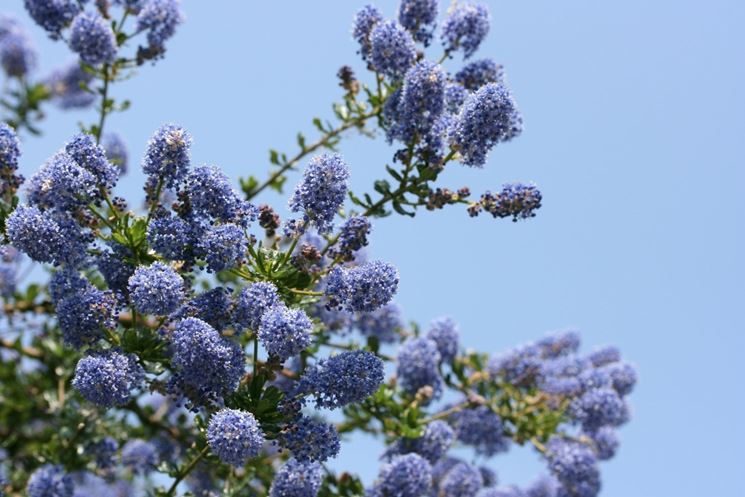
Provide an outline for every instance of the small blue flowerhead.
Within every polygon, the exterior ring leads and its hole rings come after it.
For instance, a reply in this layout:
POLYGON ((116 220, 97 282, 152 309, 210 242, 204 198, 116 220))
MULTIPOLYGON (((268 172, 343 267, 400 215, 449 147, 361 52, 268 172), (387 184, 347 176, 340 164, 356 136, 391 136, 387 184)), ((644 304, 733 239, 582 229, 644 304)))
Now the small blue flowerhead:
POLYGON ((84 398, 93 403, 105 407, 125 404, 129 401, 133 390, 138 388, 144 377, 144 371, 134 355, 128 355, 111 350, 84 356, 77 364, 72 384, 81 394, 84 398))
POLYGON ((118 46, 114 33, 109 22, 104 19, 98 11, 93 12, 82 12, 75 17, 70 28, 69 43, 70 49, 78 54, 83 61, 93 66, 113 62, 116 56, 118 46))
POLYGON ((155 262, 150 266, 139 266, 129 280, 128 287, 133 303, 140 312, 157 315, 166 315, 175 311, 183 300, 185 295, 184 282, 180 275, 169 266, 159 262, 155 262))
POLYGON ((207 431, 207 440, 212 451, 224 462, 241 468, 249 459, 258 455, 264 443, 264 435, 256 419, 250 412, 225 408, 212 415, 210 419, 207 431))
POLYGON ((313 157, 305 170, 302 180, 296 187, 294 193, 289 202, 290 208, 293 212, 303 212, 306 221, 314 223, 320 233, 328 232, 332 228, 335 215, 345 200, 348 185, 349 169, 347 164, 339 154, 326 154, 313 157))

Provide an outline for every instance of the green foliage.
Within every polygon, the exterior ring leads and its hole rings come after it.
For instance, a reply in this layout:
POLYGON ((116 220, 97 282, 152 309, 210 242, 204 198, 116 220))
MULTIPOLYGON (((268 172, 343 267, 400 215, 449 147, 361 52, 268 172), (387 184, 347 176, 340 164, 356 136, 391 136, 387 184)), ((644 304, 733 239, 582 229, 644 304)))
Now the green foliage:
POLYGON ((226 406, 235 409, 251 412, 261 425, 267 438, 272 439, 276 437, 285 421, 285 417, 280 410, 280 403, 285 395, 276 386, 266 386, 268 379, 268 373, 261 373, 252 377, 248 383, 243 385, 235 392, 225 399, 226 406))
POLYGON ((358 476, 345 472, 337 476, 332 473, 328 473, 324 479, 321 487, 319 491, 318 497, 360 497, 365 495, 364 487, 358 476))
POLYGON ((39 83, 31 84, 22 78, 15 78, 17 82, 17 87, 7 92, 5 98, 0 98, 0 105, 12 116, 4 120, 15 129, 24 129, 35 135, 41 134, 41 130, 38 128, 36 123, 44 118, 44 114, 42 110, 42 104, 51 98, 51 94, 46 85, 39 83))

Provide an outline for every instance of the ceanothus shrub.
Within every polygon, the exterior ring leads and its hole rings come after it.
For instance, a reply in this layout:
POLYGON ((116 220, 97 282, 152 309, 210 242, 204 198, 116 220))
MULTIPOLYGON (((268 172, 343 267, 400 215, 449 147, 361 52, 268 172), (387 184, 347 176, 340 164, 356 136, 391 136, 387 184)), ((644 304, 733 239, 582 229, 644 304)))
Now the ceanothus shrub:
POLYGON ((36 74, 38 55, 20 20, 0 15, 0 66, 9 79, 3 101, 8 117, 0 125, 0 286, 5 329, 0 344, 0 493, 33 497, 257 495, 275 497, 357 496, 392 497, 595 497, 601 488, 600 464, 619 451, 619 429, 631 418, 628 397, 637 381, 636 372, 613 346, 583 354, 576 331, 559 332, 492 356, 469 348, 454 317, 438 317, 425 329, 407 321, 395 299, 402 277, 394 262, 375 259, 374 224, 385 217, 462 206, 464 219, 485 212, 495 217, 527 222, 542 208, 542 192, 532 183, 510 182, 472 199, 469 187, 451 188, 441 184, 440 173, 456 164, 483 168, 490 154, 522 134, 522 117, 501 65, 489 58, 472 59, 491 27, 487 7, 468 1, 458 2, 440 17, 434 0, 402 0, 394 19, 367 5, 354 16, 352 36, 370 79, 359 79, 348 65, 338 71, 342 100, 333 106, 338 123, 314 118, 319 137, 313 142, 300 134, 295 155, 270 150, 268 179, 244 178, 236 189, 220 166, 191 163, 192 134, 180 124, 166 122, 151 134, 142 159, 144 201, 115 196, 118 179, 135 165, 124 136, 110 129, 108 116, 129 106, 114 95, 133 67, 159 61, 184 18, 179 0, 112 0, 108 2, 24 0, 29 16, 54 39, 63 40, 79 60, 39 79, 36 74), (18 173, 22 149, 20 136, 37 134, 47 101, 68 110, 96 106, 98 119, 78 132, 26 180, 18 173), (395 149, 370 192, 351 191, 350 178, 361 165, 346 163, 340 144, 350 129, 384 137, 395 149), (353 449, 344 435, 362 431, 385 442, 377 478, 364 482, 353 472, 335 473, 327 463, 353 449), (525 488, 509 485, 510 475, 496 475, 492 461, 520 445, 534 448, 545 462, 547 473, 525 488), (288 193, 284 209, 267 204, 261 195, 268 189, 288 193), (33 264, 41 280, 32 284, 21 280, 22 264, 33 264), (441 63, 459 55, 468 62, 451 71, 441 63), (294 188, 284 189, 290 170, 303 169, 294 188), (479 456, 479 465, 455 456, 455 448, 479 456))

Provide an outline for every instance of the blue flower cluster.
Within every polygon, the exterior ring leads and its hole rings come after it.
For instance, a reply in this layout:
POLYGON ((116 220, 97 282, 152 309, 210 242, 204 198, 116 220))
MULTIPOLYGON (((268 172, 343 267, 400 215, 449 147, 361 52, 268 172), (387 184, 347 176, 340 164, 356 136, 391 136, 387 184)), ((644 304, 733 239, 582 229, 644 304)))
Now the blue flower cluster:
POLYGON ((504 424, 500 416, 487 406, 479 406, 474 408, 466 409, 456 412, 449 417, 449 421, 452 425, 459 441, 474 448, 477 453, 489 456, 506 451, 509 446, 509 440, 505 435, 504 424))
POLYGON ((154 177, 158 181, 163 181, 165 186, 172 187, 176 182, 184 179, 190 165, 190 158, 189 151, 192 141, 191 135, 182 127, 172 124, 167 124, 159 128, 149 141, 145 155, 142 162, 142 167, 145 174, 154 177))
POLYGON ((113 62, 116 56, 117 48, 116 38, 109 22, 104 19, 98 11, 94 12, 83 12, 74 18, 70 28, 69 45, 72 51, 77 53, 82 61, 95 67, 100 64, 113 62))
POLYGON ((289 308, 281 304, 275 306, 263 313, 258 330, 258 337, 270 356, 276 357, 282 362, 294 355, 299 353, 310 345, 312 341, 312 334, 313 325, 310 319, 302 309, 289 308))
POLYGON ((282 466, 276 474, 271 486, 269 493, 269 497, 316 497, 321 486, 322 480, 322 469, 319 463, 315 462, 305 463, 299 461, 295 459, 290 459, 282 466))
POLYGON ((106 152, 103 147, 97 144, 93 136, 84 133, 80 133, 72 137, 65 147, 65 152, 76 164, 92 174, 95 179, 97 185, 106 189, 110 189, 115 186, 119 178, 120 170, 108 161, 106 152))
POLYGON ((125 443, 121 451, 121 460, 122 464, 135 474, 147 474, 153 471, 159 462, 159 457, 157 449, 155 445, 148 441, 140 439, 133 439, 125 443))
POLYGON ((148 226, 147 237, 148 241, 154 250, 163 257, 170 260, 189 260, 193 254, 192 242, 195 237, 194 229, 191 224, 187 221, 178 217, 167 216, 164 216, 153 219, 148 226))
POLYGON ((257 456, 264 443, 264 436, 259 424, 250 412, 228 409, 222 409, 213 415, 210 419, 207 431, 207 440, 212 451, 224 462, 237 467, 242 467, 248 459, 257 456))
POLYGON ((64 342, 75 348, 93 344, 104 336, 103 329, 112 329, 116 326, 117 308, 116 299, 112 292, 99 290, 86 281, 82 284, 65 293, 55 304, 55 310, 58 316, 58 321, 64 342))
POLYGON ((207 264, 207 269, 216 272, 237 267, 243 262, 248 245, 248 241, 242 229, 236 225, 231 223, 227 223, 217 226, 211 227, 204 232, 199 243, 199 252, 207 264))
POLYGON ((370 61, 375 70, 393 79, 400 79, 413 64, 416 58, 416 46, 412 35, 402 26, 394 20, 384 20, 375 24, 369 35, 370 49, 370 61))
POLYGON ((105 152, 90 135, 78 134, 71 139, 64 149, 52 156, 38 172, 31 177, 28 189, 29 202, 43 209, 50 209, 72 214, 76 209, 101 201, 103 192, 115 186, 119 176, 119 170, 107 161, 105 152))
POLYGON ((29 14, 36 23, 47 31, 54 37, 59 37, 60 33, 73 19, 80 11, 80 2, 73 0, 24 0, 25 6, 29 14))
POLYGON ((130 400, 133 390, 139 387, 144 378, 144 371, 134 355, 127 355, 111 350, 103 352, 92 353, 80 360, 77 364, 72 384, 87 400, 101 406, 106 407, 125 404, 130 400))
MULTIPOLYGON (((496 145, 518 136, 522 130, 522 118, 505 83, 502 66, 487 58, 468 63, 452 76, 440 64, 418 57, 416 42, 428 45, 437 18, 437 2, 429 0, 407 0, 400 3, 398 21, 385 19, 374 7, 366 6, 355 17, 354 37, 360 43, 363 59, 368 60, 373 70, 389 78, 391 91, 382 106, 388 140, 406 145, 396 156, 409 161, 413 151, 420 160, 439 171, 447 159, 455 158, 470 166, 483 166, 489 151, 496 145)), ((461 50, 466 60, 474 54, 489 31, 490 17, 486 6, 465 1, 453 3, 444 21, 441 36, 446 56, 461 50)))
POLYGON ((140 10, 137 17, 137 32, 147 32, 148 49, 152 52, 157 53, 163 53, 165 42, 175 34, 176 29, 184 20, 184 15, 181 10, 179 0, 147 0, 144 5, 140 10))
POLYGON ((388 448, 385 455, 389 457, 402 454, 411 453, 415 453, 427 460, 430 464, 434 464, 442 458, 454 443, 455 439, 455 433, 448 423, 438 420, 428 423, 421 437, 415 438, 401 438, 388 448))
POLYGON ((20 143, 14 129, 4 122, 0 124, 0 198, 7 199, 9 195, 15 193, 23 181, 23 177, 17 174, 19 157, 21 156, 20 143))
POLYGON ((416 454, 412 453, 394 457, 381 468, 378 479, 368 495, 379 497, 420 497, 430 490, 432 483, 432 469, 428 461, 416 454))
POLYGON ((374 393, 382 383, 384 379, 384 366, 382 360, 372 353, 364 351, 348 351, 320 361, 313 367, 306 371, 297 388, 299 394, 313 394, 315 398, 316 407, 334 409, 352 403, 361 401, 374 393))
POLYGON ((477 216, 482 209, 496 218, 512 217, 513 221, 517 221, 521 219, 526 219, 536 216, 535 211, 541 207, 542 195, 535 185, 518 183, 505 184, 499 193, 493 194, 488 191, 483 194, 478 202, 472 203, 469 207, 469 213, 472 217, 477 216))
POLYGON ((400 3, 398 20, 403 27, 410 31, 415 39, 427 46, 432 38, 438 12, 437 0, 404 0, 400 3))
POLYGON ((446 474, 439 483, 440 495, 448 497, 474 497, 483 488, 483 479, 481 471, 475 466, 466 462, 462 462, 457 464, 451 469, 446 474))
POLYGON ((612 347, 603 348, 584 356, 578 355, 580 341, 577 332, 569 331, 551 334, 542 339, 494 357, 490 360, 489 369, 494 377, 527 388, 538 388, 558 402, 561 398, 568 403, 566 414, 570 422, 580 427, 579 436, 566 438, 559 436, 554 437, 547 446, 546 456, 549 463, 549 467, 557 481, 555 492, 546 494, 554 497, 562 495, 588 497, 596 496, 600 488, 600 477, 596 462, 614 457, 619 444, 615 429, 629 420, 629 409, 624 397, 631 392, 636 381, 636 374, 633 367, 623 362, 617 349, 612 347))
POLYGON ((432 389, 432 395, 438 396, 442 389, 442 378, 439 371, 439 364, 442 359, 436 342, 427 338, 414 338, 405 342, 399 350, 397 360, 397 375, 400 386, 407 392, 412 395, 416 394, 420 389, 427 387, 432 389))
POLYGON ((325 291, 330 307, 343 307, 350 311, 371 312, 389 303, 396 292, 398 287, 399 277, 397 269, 390 264, 379 261, 371 261, 349 268, 335 267, 329 275, 325 282, 325 291))
POLYGON ((170 341, 172 352, 171 364, 176 372, 169 385, 172 393, 183 395, 198 404, 216 400, 236 389, 244 371, 244 357, 243 352, 237 343, 221 336, 218 331, 203 321, 192 317, 179 320, 171 334, 170 341))
POLYGON ((29 497, 72 497, 74 488, 73 481, 70 475, 66 474, 61 466, 56 465, 46 464, 33 472, 29 479, 26 490, 29 497))
POLYGON ((458 83, 467 90, 471 91, 475 91, 487 84, 494 83, 503 82, 504 75, 502 66, 497 64, 492 59, 482 59, 476 61, 470 62, 454 75, 454 81, 458 83))
POLYGON ((295 459, 301 462, 323 462, 336 456, 340 449, 340 439, 335 427, 331 424, 302 415, 288 425, 279 436, 278 440, 281 447, 290 451, 295 459))
POLYGON ((445 95, 446 75, 441 65, 425 60, 418 63, 406 72, 400 96, 395 97, 386 108, 386 118, 390 123, 388 134, 389 140, 397 139, 405 143, 411 142, 419 137, 426 137, 434 131, 439 131, 435 126, 442 117, 445 105, 445 95))
POLYGON ((190 171, 185 180, 184 189, 194 213, 200 216, 207 217, 223 223, 243 223, 248 217, 255 217, 255 211, 239 198, 232 187, 228 178, 222 170, 215 166, 196 166, 190 171))
POLYGON ((185 295, 183 279, 174 269, 160 262, 156 262, 149 266, 141 266, 137 268, 129 279, 128 284, 129 293, 135 306, 140 312, 157 315, 166 315, 175 311, 183 300, 185 295))
POLYGON ((474 54, 488 33, 490 26, 490 17, 488 9, 483 5, 466 1, 461 2, 455 2, 449 11, 443 25, 441 34, 443 45, 448 54, 462 49, 465 60, 474 54))
POLYGON ((0 66, 8 77, 14 77, 21 78, 29 74, 36 67, 38 56, 35 47, 31 40, 15 19, 0 14, 0 66))
POLYGON ((79 62, 75 61, 53 71, 44 83, 56 105, 63 109, 86 108, 91 106, 96 101, 96 96, 94 92, 88 91, 86 89, 93 79, 93 75, 82 69, 79 62))
POLYGON ((470 166, 480 167, 484 165, 488 151, 500 142, 508 141, 522 133, 522 119, 511 93, 505 85, 497 82, 484 85, 466 99, 460 112, 456 117, 450 131, 450 137, 453 144, 461 154, 463 163, 470 166))
POLYGON ((373 29, 376 25, 384 19, 378 9, 371 5, 367 5, 360 10, 355 16, 353 27, 353 36, 360 45, 360 53, 362 57, 366 61, 370 59, 372 50, 370 36, 373 29))
POLYGON ((332 250, 332 254, 344 261, 352 261, 359 250, 368 245, 367 237, 370 233, 371 229, 371 224, 368 218, 364 216, 353 216, 346 220, 340 230, 336 247, 332 250))
POLYGON ((333 219, 344 201, 347 193, 347 182, 349 175, 349 167, 339 154, 327 154, 314 157, 305 169, 302 181, 297 185, 289 203, 292 212, 303 212, 305 220, 315 225, 320 233, 328 232, 333 226, 333 219))
POLYGON ((249 330, 257 331, 261 323, 263 314, 270 309, 281 303, 276 286, 269 282, 256 282, 243 289, 238 296, 235 307, 235 321, 238 331, 249 330))
POLYGON ((581 443, 554 436, 547 445, 548 453, 549 468, 561 484, 566 495, 580 497, 595 497, 599 493, 601 484, 599 471, 597 467, 597 458, 591 447, 581 443))
POLYGON ((394 303, 389 303, 371 312, 361 312, 356 314, 354 320, 353 325, 364 337, 373 337, 382 343, 394 343, 400 340, 400 332, 404 326, 400 307, 394 303))
POLYGON ((123 137, 119 134, 115 132, 106 132, 102 138, 102 144, 107 158, 110 163, 118 167, 120 174, 124 175, 127 171, 128 163, 128 150, 123 137))
POLYGON ((443 317, 432 321, 429 331, 425 337, 431 340, 437 345, 437 349, 440 355, 440 359, 445 362, 452 362, 455 358, 458 352, 459 342, 459 331, 457 323, 451 318, 447 317, 443 317))

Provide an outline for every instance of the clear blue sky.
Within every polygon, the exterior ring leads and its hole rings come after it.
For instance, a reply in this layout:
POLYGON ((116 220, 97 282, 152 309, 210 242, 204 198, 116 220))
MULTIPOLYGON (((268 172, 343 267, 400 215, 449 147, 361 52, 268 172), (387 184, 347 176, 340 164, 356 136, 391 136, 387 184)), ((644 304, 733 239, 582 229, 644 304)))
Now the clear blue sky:
MULTIPOLYGON (((518 224, 486 218, 470 219, 458 208, 418 216, 415 220, 392 218, 377 222, 372 243, 374 255, 397 264, 403 276, 399 299, 409 317, 423 322, 447 313, 460 321, 465 345, 495 352, 553 329, 574 326, 583 331, 586 347, 614 343, 640 368, 641 381, 632 397, 635 419, 622 430, 623 445, 617 458, 604 465, 604 497, 742 497, 745 493, 742 472, 745 324, 743 309, 745 181, 745 69, 743 62, 745 2, 735 0, 517 1, 490 1, 494 26, 480 53, 503 63, 527 123, 521 139, 497 148, 483 171, 453 166, 441 177, 444 185, 481 191, 511 180, 535 180, 544 191, 544 207, 533 221, 518 224)), ((194 159, 223 166, 233 178, 251 173, 264 175, 268 147, 291 151, 297 130, 310 131, 310 118, 330 116, 329 105, 337 96, 335 70, 346 62, 361 70, 349 33, 351 17, 363 1, 290 2, 186 1, 188 21, 170 44, 168 58, 113 91, 134 101, 131 111, 111 118, 110 125, 125 134, 136 162, 151 132, 164 121, 180 122, 195 135, 194 159)), ((27 140, 23 171, 30 174, 76 130, 77 120, 91 121, 91 115, 50 112, 44 138, 27 140)), ((355 138, 341 147, 351 166, 354 190, 368 189, 392 153, 384 142, 355 138)), ((541 467, 529 451, 519 451, 491 462, 504 482, 527 482, 541 467)), ((376 446, 345 446, 339 463, 370 478, 377 471, 376 446)), ((68 58, 65 48, 51 43, 34 27, 45 70, 68 58)), ((137 171, 122 183, 122 192, 139 195, 142 177, 137 171)), ((0 9, 22 13, 21 0, 5 0, 0 9)), ((392 16, 396 1, 378 0, 376 5, 392 16)))

